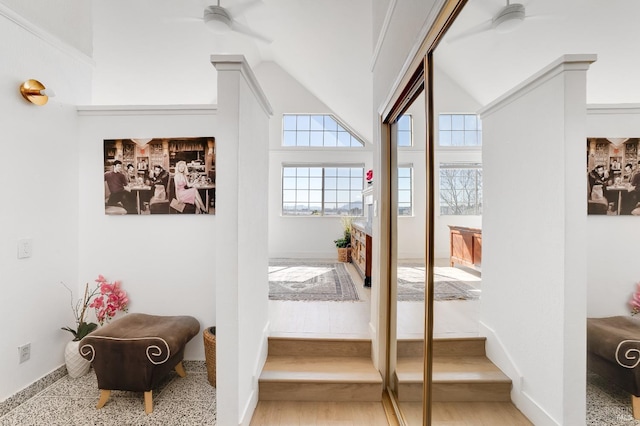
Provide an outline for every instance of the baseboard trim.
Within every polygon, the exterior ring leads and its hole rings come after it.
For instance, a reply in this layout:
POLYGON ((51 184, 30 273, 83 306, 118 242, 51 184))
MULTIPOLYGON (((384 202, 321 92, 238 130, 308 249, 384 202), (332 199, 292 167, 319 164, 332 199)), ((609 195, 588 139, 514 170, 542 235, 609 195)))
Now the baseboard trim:
POLYGON ((560 424, 548 413, 529 395, 523 391, 523 384, 524 378, 510 354, 499 337, 494 330, 483 322, 479 320, 479 335, 487 338, 486 347, 486 356, 512 380, 513 387, 511 391, 511 398, 514 405, 534 424, 538 426, 560 426, 560 424))
POLYGON ((249 426, 254 412, 257 406, 259 398, 259 378, 268 356, 268 342, 270 323, 269 320, 262 331, 262 339, 258 358, 257 358, 252 379, 252 390, 246 402, 240 419, 239 420, 239 426, 249 426))
MULTIPOLYGON (((5 400, 0 402, 0 418, 30 399, 40 392, 67 375, 67 370, 65 365, 61 365, 52 371, 16 393, 5 400)), ((187 372, 207 372, 206 368, 205 361, 201 360, 183 360, 183 366, 187 372)))

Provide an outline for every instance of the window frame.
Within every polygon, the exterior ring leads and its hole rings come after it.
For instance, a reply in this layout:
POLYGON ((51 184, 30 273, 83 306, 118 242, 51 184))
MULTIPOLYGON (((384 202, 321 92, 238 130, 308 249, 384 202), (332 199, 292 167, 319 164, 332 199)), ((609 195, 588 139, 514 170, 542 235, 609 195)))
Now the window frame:
POLYGON ((281 166, 281 200, 280 204, 281 216, 286 217, 332 217, 349 216, 360 217, 364 216, 364 198, 361 193, 365 188, 365 165, 362 163, 308 163, 304 164, 296 163, 283 163, 281 166), (298 189, 298 178, 305 176, 299 176, 296 170, 295 183, 295 188, 287 188, 285 182, 285 178, 293 178, 285 174, 285 169, 293 169, 321 169, 320 182, 321 186, 319 189, 307 188, 308 191, 319 191, 320 195, 320 210, 312 210, 311 197, 307 197, 307 211, 316 212, 318 213, 297 214, 298 209, 286 209, 285 204, 292 204, 296 206, 300 204, 297 196, 299 190, 304 190, 305 188, 298 189), (340 176, 340 171, 336 170, 336 176, 327 175, 327 169, 349 169, 349 177, 340 176), (360 210, 356 215, 351 207, 354 202, 353 194, 359 195, 360 210), (348 179, 349 183, 349 189, 340 191, 339 184, 339 178, 348 179), (345 213, 340 213, 338 207, 340 203, 349 203, 350 209, 345 213), (327 204, 336 202, 336 213, 332 214, 328 212, 327 204), (349 201, 339 201, 339 196, 340 192, 347 192, 349 196, 349 201), (328 191, 332 191, 335 190, 335 201, 326 201, 328 191), (336 178, 335 188, 327 188, 327 179, 336 178), (296 194, 293 201, 285 200, 290 198, 284 191, 292 191, 296 194), (360 183, 359 188, 352 189, 353 179, 359 179, 360 183), (359 169, 361 176, 352 176, 353 169, 359 169))
POLYGON ((464 113, 460 112, 452 113, 442 113, 438 113, 438 128, 437 149, 453 149, 457 150, 462 149, 482 149, 482 121, 477 113, 464 113), (452 143, 444 145, 442 143, 443 137, 443 132, 450 132, 451 134, 449 139, 453 140, 454 132, 462 132, 465 142, 466 140, 466 132, 473 132, 478 143, 474 144, 454 144, 452 143), (462 120, 464 125, 462 129, 454 128, 453 123, 450 129, 442 129, 442 116, 446 116, 455 117, 463 117, 462 120), (476 128, 472 130, 465 130, 466 126, 466 117, 470 116, 474 116, 476 123, 476 128))
POLYGON ((316 114, 294 113, 282 113, 281 147, 291 149, 360 149, 365 148, 365 142, 359 135, 345 124, 333 114, 322 113, 316 114), (349 138, 349 144, 340 143, 346 136, 347 134, 349 138), (290 128, 292 120, 295 120, 295 129, 290 128), (318 124, 317 117, 322 117, 322 124, 318 124), (322 144, 318 143, 321 135, 322 144), (308 127, 305 119, 308 117, 308 127), (335 130, 333 130, 333 124, 335 124, 335 130), (312 120, 315 116, 316 121, 312 120))
POLYGON ((397 121, 395 129, 396 133, 397 147, 401 149, 411 148, 414 147, 413 117, 411 113, 405 113, 400 116, 397 121), (408 130, 400 129, 400 122, 405 118, 409 120, 408 126, 409 128, 408 130), (401 134, 407 134, 408 132, 409 138, 409 145, 404 144, 400 144, 400 141, 404 138, 401 138, 401 134))
POLYGON ((403 163, 398 165, 398 190, 397 199, 398 209, 397 213, 398 217, 414 217, 414 167, 412 163, 403 163), (400 169, 409 169, 409 189, 400 189, 400 169), (402 202, 400 201, 402 192, 409 192, 409 214, 401 214, 400 211, 402 202))
POLYGON ((483 208, 482 200, 483 186, 483 166, 481 162, 467 161, 447 161, 449 162, 440 161, 438 164, 438 210, 440 216, 482 216, 483 208), (442 183, 442 174, 443 170, 475 170, 475 182, 474 197, 473 212, 467 213, 455 213, 443 212, 443 207, 448 207, 448 203, 443 203, 442 193, 463 190, 464 188, 445 189, 443 192, 442 183))

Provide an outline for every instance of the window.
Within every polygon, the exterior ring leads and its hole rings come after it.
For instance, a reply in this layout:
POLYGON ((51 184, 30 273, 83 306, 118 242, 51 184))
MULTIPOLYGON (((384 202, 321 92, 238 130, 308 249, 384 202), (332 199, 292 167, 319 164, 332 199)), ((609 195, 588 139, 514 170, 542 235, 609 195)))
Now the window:
POLYGON ((398 168, 398 216, 412 216, 412 166, 403 166, 398 168))
POLYGON ((412 117, 410 114, 406 114, 399 117, 397 121, 397 125, 396 129, 397 133, 397 147, 408 147, 412 146, 412 117))
POLYGON ((482 128, 480 118, 474 114, 439 114, 439 146, 482 146, 482 128))
POLYGON ((332 115, 313 115, 291 114, 283 114, 283 146, 294 147, 363 147, 364 143, 349 131, 342 125, 332 115))
POLYGON ((316 215, 335 216, 340 215, 359 216, 363 215, 363 199, 362 194, 364 178, 364 167, 322 166, 306 166, 302 167, 292 166, 284 166, 282 176, 282 214, 302 216, 316 215))
POLYGON ((439 176, 440 180, 439 185, 440 211, 441 215, 482 215, 482 169, 480 164, 476 163, 441 163, 439 176))

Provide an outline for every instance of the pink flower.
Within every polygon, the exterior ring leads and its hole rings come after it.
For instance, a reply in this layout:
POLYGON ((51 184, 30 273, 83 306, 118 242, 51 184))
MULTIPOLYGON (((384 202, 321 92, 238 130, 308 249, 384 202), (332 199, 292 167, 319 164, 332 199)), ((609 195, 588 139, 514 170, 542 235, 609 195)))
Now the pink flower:
POLYGON ((632 316, 638 314, 640 311, 640 282, 639 282, 637 283, 636 284, 636 290, 633 294, 630 301, 629 300, 629 304, 631 308, 631 314, 632 316))
POLYGON ((109 322, 119 311, 127 312, 127 307, 129 300, 126 291, 121 289, 122 283, 118 280, 110 283, 101 275, 95 280, 98 284, 97 290, 100 294, 91 303, 89 307, 94 308, 97 319, 101 326, 105 322, 109 322))

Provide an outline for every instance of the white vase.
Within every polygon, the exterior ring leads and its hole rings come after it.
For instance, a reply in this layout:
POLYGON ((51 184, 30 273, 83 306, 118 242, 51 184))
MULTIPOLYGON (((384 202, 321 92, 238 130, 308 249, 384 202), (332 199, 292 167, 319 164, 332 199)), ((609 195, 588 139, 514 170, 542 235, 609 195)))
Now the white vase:
POLYGON ((79 345, 80 341, 69 341, 65 348, 65 360, 66 366, 69 376, 73 378, 77 378, 82 376, 88 372, 90 368, 90 362, 81 356, 79 352, 79 345))

